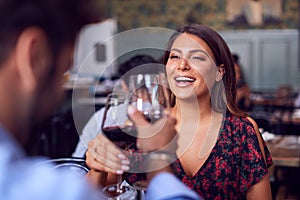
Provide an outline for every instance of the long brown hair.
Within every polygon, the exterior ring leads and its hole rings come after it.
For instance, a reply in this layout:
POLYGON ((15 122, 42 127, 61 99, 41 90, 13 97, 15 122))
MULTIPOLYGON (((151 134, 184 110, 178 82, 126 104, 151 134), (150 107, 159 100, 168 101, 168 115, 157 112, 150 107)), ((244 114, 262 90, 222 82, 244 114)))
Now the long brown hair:
POLYGON ((215 59, 216 66, 219 66, 223 64, 225 71, 223 78, 223 84, 221 80, 213 86, 211 93, 211 98, 212 108, 217 111, 221 111, 225 109, 231 113, 237 116, 247 116, 247 114, 239 110, 236 104, 236 84, 235 77, 234 62, 230 51, 226 43, 222 37, 214 30, 205 25, 193 24, 178 28, 175 33, 171 36, 168 42, 165 54, 163 60, 164 64, 166 64, 169 58, 171 48, 174 42, 180 34, 185 33, 191 34, 196 36, 203 40, 211 49, 215 59), (223 88, 221 84, 225 86, 223 88))

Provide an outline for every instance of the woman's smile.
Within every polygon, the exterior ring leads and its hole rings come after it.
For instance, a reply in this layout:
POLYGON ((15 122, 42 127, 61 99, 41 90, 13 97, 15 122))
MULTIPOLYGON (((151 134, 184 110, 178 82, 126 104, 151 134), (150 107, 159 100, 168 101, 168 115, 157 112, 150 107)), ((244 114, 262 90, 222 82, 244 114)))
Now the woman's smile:
POLYGON ((192 85, 196 80, 196 79, 190 76, 183 75, 178 75, 180 76, 176 76, 174 79, 176 84, 176 86, 181 87, 187 87, 192 85))

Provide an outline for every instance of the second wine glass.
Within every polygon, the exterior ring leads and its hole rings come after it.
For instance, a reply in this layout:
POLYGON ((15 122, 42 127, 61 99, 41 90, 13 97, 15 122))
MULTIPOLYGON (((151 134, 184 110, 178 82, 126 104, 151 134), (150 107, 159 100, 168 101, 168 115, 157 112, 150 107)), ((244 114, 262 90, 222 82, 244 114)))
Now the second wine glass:
MULTIPOLYGON (((128 119, 127 114, 128 96, 124 93, 115 93, 108 95, 108 97, 105 109, 104 114, 102 125, 102 130, 106 137, 121 149, 124 149, 127 145, 135 142, 136 138, 134 134, 135 130, 130 120, 128 119)), ((129 186, 122 186, 122 175, 118 175, 118 180, 117 184, 110 185, 103 188, 103 192, 109 199, 113 199, 124 200, 134 199, 137 193, 137 192, 133 187, 129 186)))
POLYGON ((144 114, 145 118, 150 122, 153 123, 159 119, 164 115, 165 111, 169 109, 170 105, 168 92, 166 84, 165 76, 162 72, 161 74, 142 74, 134 75, 130 76, 129 82, 129 86, 130 104, 135 107, 144 114))

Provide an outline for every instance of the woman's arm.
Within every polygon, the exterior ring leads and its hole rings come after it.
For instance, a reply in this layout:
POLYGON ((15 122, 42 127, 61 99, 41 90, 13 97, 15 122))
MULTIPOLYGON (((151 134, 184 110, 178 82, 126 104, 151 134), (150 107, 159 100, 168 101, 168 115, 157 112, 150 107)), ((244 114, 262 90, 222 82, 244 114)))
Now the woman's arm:
POLYGON ((78 157, 82 158, 84 157, 87 150, 87 146, 89 141, 93 140, 98 134, 102 134, 101 127, 101 125, 103 117, 104 112, 104 108, 101 108, 100 110, 93 114, 84 127, 80 136, 80 139, 77 145, 75 150, 72 155, 74 157, 78 157))
MULTIPOLYGON (((247 192, 247 200, 252 200, 260 199, 271 200, 272 198, 271 188, 270 183, 269 174, 266 174, 264 178, 260 181, 251 187, 247 192)), ((249 120, 253 125, 255 132, 256 133, 260 148, 262 152, 266 165, 267 166, 266 158, 266 154, 264 150, 263 140, 259 131, 259 129, 256 123, 252 118, 248 117, 249 120)))
POLYGON ((268 200, 272 200, 272 196, 270 184, 269 175, 267 174, 263 179, 251 187, 247 192, 247 200, 254 200, 261 199, 268 200))

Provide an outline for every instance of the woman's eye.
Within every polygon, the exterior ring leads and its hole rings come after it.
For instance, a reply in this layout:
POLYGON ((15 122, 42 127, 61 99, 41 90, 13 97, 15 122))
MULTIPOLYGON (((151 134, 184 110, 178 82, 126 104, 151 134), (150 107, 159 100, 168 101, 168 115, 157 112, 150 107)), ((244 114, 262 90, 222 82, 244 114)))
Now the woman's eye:
POLYGON ((205 61, 205 58, 201 56, 192 56, 191 59, 193 61, 205 61))
POLYGON ((170 59, 174 60, 179 59, 181 58, 177 55, 172 55, 171 54, 170 59))

